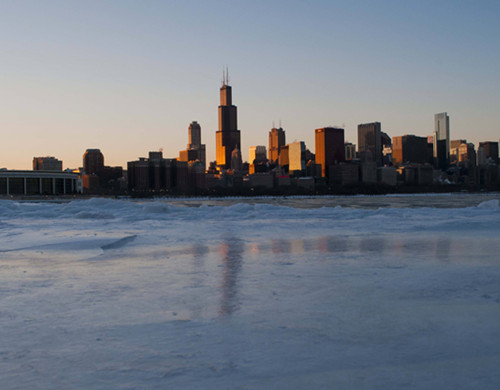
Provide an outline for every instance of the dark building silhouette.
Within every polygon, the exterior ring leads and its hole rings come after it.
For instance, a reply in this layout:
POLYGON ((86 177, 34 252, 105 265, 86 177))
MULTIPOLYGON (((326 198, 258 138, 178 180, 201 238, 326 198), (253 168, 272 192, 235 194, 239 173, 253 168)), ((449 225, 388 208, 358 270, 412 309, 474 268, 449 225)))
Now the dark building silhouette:
POLYGON ((413 135, 404 135, 404 136, 393 137, 392 156, 394 165, 398 166, 409 163, 418 163, 423 164, 429 161, 428 151, 429 153, 427 137, 421 137, 413 135))
POLYGON ((406 166, 398 168, 398 171, 404 182, 404 183, 412 185, 431 185, 433 182, 433 170, 432 165, 428 164, 411 164, 406 166))
MULTIPOLYGON (((216 156, 217 166, 221 169, 231 169, 233 152, 236 150, 241 151, 240 132, 237 128, 237 107, 232 104, 232 88, 228 84, 228 77, 226 72, 223 79, 223 84, 220 90, 220 106, 218 107, 219 121, 219 129, 216 133, 216 156)), ((232 165, 241 165, 241 161, 237 163, 236 162, 232 165)))
POLYGON ((356 159, 356 149, 355 144, 353 144, 349 142, 345 142, 344 146, 345 152, 345 159, 346 161, 350 161, 354 159, 356 159))
POLYGON ((371 122, 373 123, 362 124, 358 125, 358 149, 360 160, 363 162, 375 162, 377 166, 381 166, 383 162, 382 151, 382 141, 381 122, 371 122))
POLYGON ((105 193, 116 193, 122 190, 121 185, 123 181, 123 168, 119 166, 116 167, 104 166, 104 157, 100 150, 101 149, 87 149, 83 157, 83 172, 82 176, 83 190, 86 193, 92 193, 96 194, 105 193))
POLYGON ((315 129, 315 156, 316 164, 321 165, 321 177, 329 177, 329 167, 336 163, 345 162, 345 157, 344 134, 344 129, 329 127, 315 129))
POLYGON ((34 157, 33 160, 33 170, 38 171, 62 171, 63 167, 62 162, 54 157, 34 157))
POLYGON ((486 158, 487 158, 491 159, 492 163, 499 164, 499 143, 497 142, 486 141, 488 142, 481 142, 480 141, 479 146, 484 148, 486 153, 486 158))
POLYGON ((94 175, 98 175, 103 170, 104 164, 104 157, 100 150, 101 149, 87 149, 83 156, 83 168, 86 174, 91 175, 96 174, 94 175))
POLYGON ((433 140, 433 154, 434 162, 436 167, 442 170, 446 170, 449 165, 450 141, 450 136, 449 117, 446 112, 443 113, 435 114, 435 128, 433 140))
POLYGON ((270 162, 274 164, 278 162, 279 156, 281 149, 286 143, 285 132, 281 127, 279 128, 272 128, 269 134, 269 158, 270 162))
POLYGON ((359 163, 341 163, 339 164, 331 165, 329 171, 329 184, 336 185, 346 185, 358 183, 360 179, 360 168, 361 168, 359 163))
POLYGON ((239 149, 237 145, 233 150, 231 154, 231 158, 230 169, 234 170, 235 171, 241 171, 242 169, 242 158, 240 149, 239 149))
POLYGON ((128 174, 128 188, 131 193, 154 193, 185 192, 188 188, 189 183, 188 170, 188 163, 170 159, 163 158, 163 154, 160 150, 159 152, 149 152, 149 158, 140 158, 136 161, 127 162, 128 174))
POLYGON ((381 141, 382 147, 390 147, 392 144, 391 137, 386 133, 381 131, 381 141))
POLYGON ((201 143, 201 128, 197 121, 193 121, 189 127, 189 142, 187 146, 187 149, 179 152, 179 161, 183 161, 185 162, 192 163, 198 160, 204 169, 206 168, 206 146, 201 143))

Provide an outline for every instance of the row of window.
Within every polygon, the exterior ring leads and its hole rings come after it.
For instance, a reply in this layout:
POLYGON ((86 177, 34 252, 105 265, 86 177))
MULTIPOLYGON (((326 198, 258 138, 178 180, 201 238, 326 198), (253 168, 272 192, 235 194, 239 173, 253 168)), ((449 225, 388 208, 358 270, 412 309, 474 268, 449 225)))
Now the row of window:
POLYGON ((24 194, 28 195, 41 194, 54 195, 75 193, 77 189, 76 180, 72 179, 56 178, 57 179, 47 178, 30 178, 14 177, 8 178, 8 189, 7 186, 7 178, 0 178, 0 195, 20 195, 24 194))

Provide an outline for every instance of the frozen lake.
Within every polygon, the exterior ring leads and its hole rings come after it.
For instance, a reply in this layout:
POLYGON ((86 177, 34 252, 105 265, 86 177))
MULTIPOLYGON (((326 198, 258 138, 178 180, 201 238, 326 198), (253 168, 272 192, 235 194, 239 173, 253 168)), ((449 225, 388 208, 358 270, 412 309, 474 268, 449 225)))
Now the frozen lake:
POLYGON ((142 201, 99 199, 34 203, 0 199, 0 389, 472 389, 499 389, 500 379, 500 194, 435 195, 229 199, 182 199, 142 201))

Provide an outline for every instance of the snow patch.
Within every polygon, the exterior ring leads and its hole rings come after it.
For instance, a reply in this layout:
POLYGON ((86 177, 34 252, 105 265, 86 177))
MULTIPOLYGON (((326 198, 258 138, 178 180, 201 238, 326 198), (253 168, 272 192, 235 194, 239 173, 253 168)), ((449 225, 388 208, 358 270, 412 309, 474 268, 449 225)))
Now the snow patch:
POLYGON ((485 201, 484 201, 480 203, 477 207, 479 208, 494 209, 498 209, 499 207, 499 200, 497 199, 493 199, 485 201))

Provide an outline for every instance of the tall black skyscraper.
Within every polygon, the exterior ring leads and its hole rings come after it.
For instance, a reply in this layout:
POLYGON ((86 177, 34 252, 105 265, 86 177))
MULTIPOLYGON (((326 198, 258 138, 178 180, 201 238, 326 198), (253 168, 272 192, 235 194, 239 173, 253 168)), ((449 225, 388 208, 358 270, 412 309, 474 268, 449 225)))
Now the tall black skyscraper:
POLYGON ((382 166, 382 149, 381 122, 374 122, 372 123, 362 124, 358 125, 358 149, 361 161, 363 162, 368 161, 372 161, 376 162, 377 166, 382 166))
POLYGON ((227 169, 231 168, 231 160, 232 152, 236 149, 241 152, 240 134, 240 130, 237 129, 237 107, 232 104, 232 91, 231 86, 228 85, 228 77, 227 71, 224 73, 222 86, 220 89, 220 106, 218 107, 219 121, 219 129, 216 133, 216 156, 217 166, 220 168, 227 169))
POLYGON ((447 170, 449 163, 450 141, 450 128, 449 117, 446 112, 443 113, 435 114, 435 128, 433 142, 433 155, 436 167, 442 170, 447 170))

